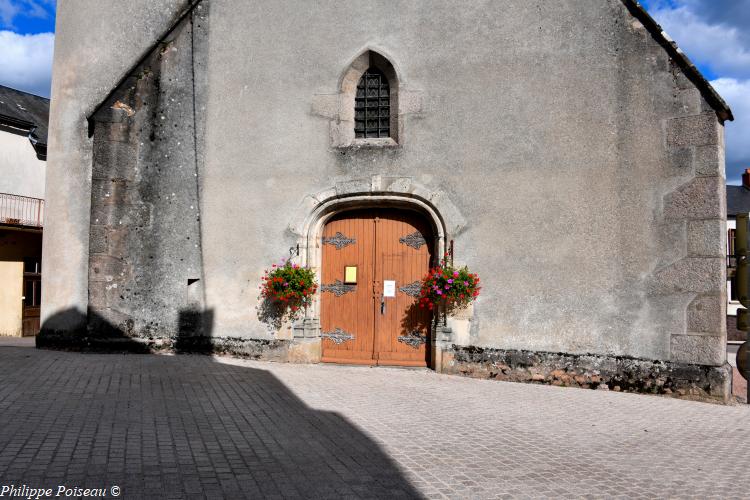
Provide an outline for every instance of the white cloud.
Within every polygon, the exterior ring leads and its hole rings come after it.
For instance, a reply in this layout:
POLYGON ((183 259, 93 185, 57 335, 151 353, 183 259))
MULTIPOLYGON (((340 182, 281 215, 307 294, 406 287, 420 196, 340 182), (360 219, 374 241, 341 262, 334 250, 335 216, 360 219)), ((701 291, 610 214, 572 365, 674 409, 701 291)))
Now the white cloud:
POLYGON ((735 118, 735 122, 726 122, 727 166, 727 180, 733 183, 739 183, 739 176, 745 168, 750 168, 750 80, 740 80, 732 78, 720 78, 711 82, 714 87, 727 102, 732 109, 735 118))
POLYGON ((23 35, 9 31, 0 31, 0 79, 0 84, 42 96, 48 97, 50 92, 54 41, 54 33, 45 33, 30 35, 23 35))
POLYGON ((13 21, 16 16, 20 13, 21 9, 20 5, 10 0, 0 0, 0 26, 12 26, 13 21))
POLYGON ((651 12, 655 18, 688 56, 695 62, 709 67, 718 75, 745 79, 750 78, 750 50, 746 45, 741 32, 738 28, 725 24, 711 24, 697 14, 688 5, 675 8, 662 7, 651 12))
POLYGON ((44 19, 50 17, 50 13, 42 4, 46 5, 50 8, 54 9, 56 3, 55 0, 0 0, 0 28, 4 27, 14 29, 14 19, 19 16, 25 17, 40 18, 44 19))

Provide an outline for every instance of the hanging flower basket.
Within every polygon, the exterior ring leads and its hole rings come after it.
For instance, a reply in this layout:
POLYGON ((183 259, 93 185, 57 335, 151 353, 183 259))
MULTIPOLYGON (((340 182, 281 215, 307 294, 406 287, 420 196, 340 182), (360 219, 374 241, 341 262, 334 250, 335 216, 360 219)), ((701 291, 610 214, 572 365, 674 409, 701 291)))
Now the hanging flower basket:
POLYGON ((446 258, 443 258, 438 266, 430 270, 428 275, 423 278, 419 301, 420 307, 432 310, 442 307, 445 312, 465 307, 475 300, 481 290, 479 277, 475 273, 471 273, 466 266, 460 267, 455 267, 447 262, 446 258))
POLYGON ((282 261, 281 265, 273 264, 271 270, 265 270, 261 287, 261 296, 270 301, 278 308, 282 316, 292 320, 296 318, 299 312, 304 310, 311 302, 317 288, 314 271, 307 267, 302 267, 287 261, 282 261))

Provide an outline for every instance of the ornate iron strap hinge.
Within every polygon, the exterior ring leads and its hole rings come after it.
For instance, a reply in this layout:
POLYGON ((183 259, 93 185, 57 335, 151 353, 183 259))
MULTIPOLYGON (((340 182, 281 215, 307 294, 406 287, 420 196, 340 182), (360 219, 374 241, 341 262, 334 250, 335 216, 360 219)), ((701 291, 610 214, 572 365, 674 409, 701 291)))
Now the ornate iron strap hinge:
POLYGON ((399 242, 404 244, 415 249, 419 249, 421 246, 426 244, 426 241, 423 236, 418 230, 408 235, 400 238, 399 237, 399 242))
POLYGON ((422 285, 420 281, 415 281, 399 288, 399 292, 400 291, 408 295, 416 298, 420 296, 422 285))
POLYGON ((329 292, 333 293, 337 298, 347 293, 356 291, 356 284, 346 284, 337 279, 333 283, 328 285, 324 284, 321 287, 321 292, 329 292))
POLYGON ((324 245, 325 244, 330 244, 336 247, 337 251, 351 244, 356 243, 356 239, 347 237, 340 232, 336 232, 334 236, 328 238, 324 237, 322 241, 324 245))
POLYGON ((426 335, 422 335, 419 331, 415 330, 406 336, 400 336, 397 338, 398 342, 406 344, 416 349, 420 347, 421 345, 426 343, 427 339, 426 335))
POLYGON ((343 343, 354 339, 356 337, 354 335, 347 332, 338 327, 334 331, 328 332, 322 332, 321 335, 322 338, 326 338, 338 345, 343 343))

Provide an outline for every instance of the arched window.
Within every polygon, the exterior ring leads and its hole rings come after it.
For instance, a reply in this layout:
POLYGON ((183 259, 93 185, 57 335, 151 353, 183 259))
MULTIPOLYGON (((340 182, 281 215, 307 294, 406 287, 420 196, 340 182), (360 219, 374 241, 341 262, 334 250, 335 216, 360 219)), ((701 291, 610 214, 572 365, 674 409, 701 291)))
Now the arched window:
POLYGON ((391 105, 390 86, 387 78, 378 68, 370 67, 365 72, 360 79, 357 86, 355 100, 355 138, 391 138, 391 105))

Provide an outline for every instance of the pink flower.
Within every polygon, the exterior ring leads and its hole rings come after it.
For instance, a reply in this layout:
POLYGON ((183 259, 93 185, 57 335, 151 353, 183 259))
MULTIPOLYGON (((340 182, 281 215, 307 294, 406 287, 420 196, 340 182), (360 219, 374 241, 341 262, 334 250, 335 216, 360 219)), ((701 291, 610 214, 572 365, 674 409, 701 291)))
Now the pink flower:
POLYGON ((450 287, 449 285, 445 285, 445 287, 443 287, 447 290, 451 288, 450 287))
POLYGON ((449 279, 446 281, 450 284, 452 284, 454 280, 453 279, 449 279))
POLYGON ((464 286, 469 286, 469 283, 466 281, 462 282, 464 283, 464 286))
POLYGON ((442 295, 442 291, 438 290, 436 291, 437 295, 442 295))
POLYGON ((453 275, 454 277, 458 277, 459 276, 459 272, 458 271, 454 271, 453 275))

